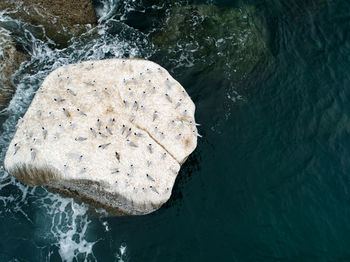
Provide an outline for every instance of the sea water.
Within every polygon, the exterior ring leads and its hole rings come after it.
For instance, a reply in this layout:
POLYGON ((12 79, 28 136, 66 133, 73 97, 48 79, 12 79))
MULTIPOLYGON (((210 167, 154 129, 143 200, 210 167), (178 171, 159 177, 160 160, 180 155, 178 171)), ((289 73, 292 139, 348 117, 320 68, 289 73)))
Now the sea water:
MULTIPOLYGON (((182 167, 170 199, 161 209, 147 216, 107 217, 105 211, 50 192, 42 187, 29 187, 17 181, 0 168, 0 261, 244 261, 350 261, 350 81, 350 2, 342 0, 204 1, 189 1, 190 4, 204 4, 226 8, 241 8, 248 5, 257 8, 256 16, 264 25, 271 62, 248 76, 238 86, 233 77, 236 68, 229 63, 214 63, 209 68, 204 65, 212 57, 195 55, 199 49, 193 49, 192 54, 186 50, 178 50, 177 56, 160 50, 152 43, 152 34, 162 28, 162 21, 172 6, 183 5, 185 1, 105 1, 94 1, 99 25, 83 35, 72 39, 66 48, 58 49, 48 40, 40 40, 32 34, 30 25, 8 18, 5 13, 0 13, 0 24, 11 27, 15 38, 31 56, 30 61, 24 62, 13 78, 17 90, 8 107, 0 113, 0 159, 2 163, 8 146, 16 130, 17 122, 24 114, 44 78, 57 67, 86 60, 118 57, 139 57, 153 60, 166 68, 185 88, 196 104, 196 117, 202 137, 196 150, 182 167)), ((218 53, 229 55, 219 40, 216 44, 218 53)))

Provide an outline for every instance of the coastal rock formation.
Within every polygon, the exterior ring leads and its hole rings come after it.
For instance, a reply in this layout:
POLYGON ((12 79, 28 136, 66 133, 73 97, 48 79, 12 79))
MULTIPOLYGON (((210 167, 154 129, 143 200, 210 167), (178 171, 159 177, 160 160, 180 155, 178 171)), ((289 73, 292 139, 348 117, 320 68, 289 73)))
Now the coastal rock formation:
POLYGON ((174 182, 181 165, 196 147, 198 134, 194 117, 195 105, 181 85, 169 75, 165 69, 152 62, 139 59, 110 59, 63 66, 54 71, 46 78, 36 94, 24 117, 19 122, 17 131, 7 151, 4 166, 9 173, 28 185, 44 185, 54 190, 103 205, 108 208, 122 213, 138 215, 149 213, 157 209, 169 199, 174 182))
POLYGON ((9 32, 3 28, 0 27, 0 110, 4 109, 8 104, 12 97, 14 93, 15 89, 11 82, 11 77, 19 67, 21 63, 27 59, 26 55, 16 49, 15 44, 9 32))
POLYGON ((201 71, 207 70, 212 71, 217 69, 221 72, 224 69, 230 76, 230 80, 237 85, 247 79, 248 75, 254 71, 257 67, 262 65, 272 57, 267 45, 265 32, 263 24, 256 19, 257 16, 255 7, 251 6, 247 6, 240 8, 231 8, 217 7, 210 5, 190 5, 186 6, 177 6, 172 8, 167 14, 164 27, 153 35, 152 40, 155 46, 165 53, 170 68, 178 68, 176 67, 197 69, 201 71))
POLYGON ((76 36, 87 31, 90 28, 97 23, 95 12, 92 4, 90 0, 70 0, 62 2, 61 0, 56 0, 52 1, 46 0, 2 0, 0 3, 0 10, 6 10, 5 14, 15 19, 21 20, 36 26, 42 26, 45 31, 46 36, 54 41, 59 45, 64 45, 70 40, 72 36, 76 36))

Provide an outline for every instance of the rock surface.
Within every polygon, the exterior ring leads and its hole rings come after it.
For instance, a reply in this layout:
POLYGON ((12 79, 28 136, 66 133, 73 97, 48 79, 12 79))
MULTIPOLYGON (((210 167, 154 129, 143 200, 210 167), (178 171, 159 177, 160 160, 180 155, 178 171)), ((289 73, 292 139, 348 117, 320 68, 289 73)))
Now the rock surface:
POLYGON ((8 104, 12 97, 15 91, 15 89, 11 82, 11 77, 16 71, 19 67, 21 63, 27 59, 26 55, 16 49, 15 44, 9 32, 3 28, 0 27, 0 110, 4 109, 8 104))
POLYGON ((85 32, 93 25, 97 23, 95 12, 92 4, 90 0, 70 0, 62 2, 61 0, 56 0, 52 1, 46 0, 2 0, 0 3, 0 10, 6 10, 6 14, 15 19, 22 20, 36 26, 43 26, 47 37, 53 40, 60 45, 64 45, 73 36, 75 36, 85 32))
POLYGON ((224 69, 230 74, 230 80, 237 84, 245 80, 250 73, 259 65, 270 59, 271 55, 266 42, 266 36, 264 32, 264 26, 256 20, 257 15, 256 10, 253 6, 247 6, 240 8, 231 8, 217 7, 210 5, 189 5, 187 6, 173 7, 167 14, 164 27, 158 32, 153 35, 152 39, 155 46, 166 53, 169 63, 176 62, 170 66, 175 69, 178 65, 184 68, 197 68, 202 71, 206 68, 211 71, 217 68, 221 71, 224 69))
POLYGON ((109 59, 111 60, 92 61, 61 67, 50 74, 39 89, 25 115, 19 122, 17 131, 7 151, 4 166, 7 171, 21 181, 30 185, 45 185, 52 189, 83 199, 91 201, 122 213, 139 215, 149 213, 157 209, 169 199, 174 182, 181 165, 196 147, 198 135, 194 118, 195 105, 181 85, 169 75, 166 70, 153 62, 137 59, 109 59))

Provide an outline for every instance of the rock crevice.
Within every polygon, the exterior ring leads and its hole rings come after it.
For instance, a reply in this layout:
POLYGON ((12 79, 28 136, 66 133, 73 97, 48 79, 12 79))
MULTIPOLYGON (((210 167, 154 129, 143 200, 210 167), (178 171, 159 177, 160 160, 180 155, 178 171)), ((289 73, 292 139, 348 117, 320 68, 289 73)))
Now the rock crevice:
POLYGON ((178 160, 160 143, 145 129, 137 125, 135 125, 137 128, 147 133, 151 139, 161 147, 165 150, 164 151, 176 161, 178 160))

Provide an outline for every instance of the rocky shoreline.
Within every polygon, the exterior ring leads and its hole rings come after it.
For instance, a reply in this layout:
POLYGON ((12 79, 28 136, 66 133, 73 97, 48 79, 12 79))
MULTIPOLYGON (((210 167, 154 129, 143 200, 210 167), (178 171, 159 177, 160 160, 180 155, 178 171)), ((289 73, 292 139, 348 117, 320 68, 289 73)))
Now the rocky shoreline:
MULTIPOLYGON (((123 186, 129 190, 116 191, 114 181, 99 180, 83 177, 96 171, 88 171, 89 166, 80 166, 79 154, 75 152, 61 156, 72 143, 63 146, 58 144, 50 150, 43 145, 53 146, 45 139, 57 139, 68 134, 78 148, 87 139, 91 140, 93 133, 86 135, 78 135, 69 131, 69 122, 49 128, 43 125, 49 121, 72 117, 71 107, 75 105, 73 116, 84 117, 94 110, 111 110, 116 104, 106 105, 104 99, 95 104, 82 104, 75 97, 83 82, 87 87, 95 87, 94 81, 104 82, 104 75, 113 75, 114 72, 99 71, 98 76, 93 72, 101 62, 107 71, 112 61, 101 60, 65 66, 59 69, 66 72, 68 68, 76 74, 75 78, 68 75, 57 77, 57 71, 53 71, 47 78, 39 89, 24 119, 31 119, 35 122, 24 128, 19 125, 16 135, 9 147, 5 163, 7 171, 21 181, 32 186, 43 185, 54 191, 105 207, 118 214, 147 214, 157 209, 169 199, 176 176, 181 166, 196 146, 198 133, 194 118, 194 106, 192 101, 187 103, 190 108, 177 113, 189 96, 181 87, 183 97, 171 95, 172 89, 180 84, 169 75, 161 80, 155 88, 162 87, 161 99, 153 102, 157 109, 153 108, 148 120, 128 128, 140 130, 129 135, 138 139, 137 134, 142 133, 157 144, 162 152, 161 159, 172 159, 173 167, 164 168, 157 164, 154 172, 159 175, 143 174, 145 180, 141 183, 131 184, 134 165, 129 163, 123 173, 130 181, 122 179, 123 186), (34 105, 39 100, 46 101, 45 91, 47 81, 52 81, 51 85, 63 88, 65 93, 51 98, 44 107, 65 103, 72 97, 74 101, 62 106, 61 111, 49 116, 47 111, 34 105), (94 80, 78 81, 88 70, 96 76, 94 80), (73 177, 67 178, 67 165, 73 161, 75 168, 73 177), (154 196, 148 199, 135 197, 140 191, 154 196), (172 130, 177 131, 161 143, 159 139, 172 130), (171 179, 165 183, 160 175, 168 172, 171 179), (147 183, 158 181, 162 182, 154 186, 147 183), (68 156, 75 159, 62 162, 68 156), (182 128, 188 132, 188 136, 184 135, 182 128), (158 126, 152 125, 159 120, 158 126), (57 152, 58 158, 51 152, 57 152), (25 153, 19 154, 25 148, 25 153), (148 188, 141 186, 145 183, 148 188), (161 115, 163 111, 169 113, 161 115)), ((237 86, 248 81, 257 67, 272 59, 263 25, 256 21, 256 8, 251 6, 239 8, 222 8, 206 5, 185 5, 170 8, 164 15, 164 24, 147 35, 149 42, 147 48, 156 50, 158 54, 164 55, 164 66, 181 73, 205 69, 212 72, 215 65, 226 70, 223 74, 237 86)), ((68 52, 71 40, 79 37, 95 27, 96 34, 88 35, 89 42, 99 37, 99 26, 93 4, 89 0, 69 1, 63 5, 58 1, 16 1, 16 5, 11 5, 12 1, 7 0, 0 2, 0 10, 4 10, 4 15, 28 25, 34 37, 49 44, 51 48, 68 52)), ((133 65, 144 60, 134 61, 125 59, 129 72, 124 67, 120 60, 118 69, 130 83, 141 81, 146 94, 137 94, 137 99, 129 101, 123 106, 133 108, 135 112, 129 114, 124 122, 137 123, 137 114, 145 109, 139 101, 158 91, 152 91, 151 86, 157 77, 149 77, 149 83, 143 83, 144 77, 161 72, 168 74, 160 65, 148 72, 146 68, 136 70, 133 65)), ((15 48, 22 44, 10 38, 14 23, 4 24, 8 41, 16 51, 6 62, 13 67, 4 78, 11 84, 11 79, 22 62, 31 59, 15 48)), ((107 86, 108 90, 99 90, 100 95, 107 96, 114 92, 120 93, 120 83, 108 82, 107 86)), ((156 149, 144 146, 135 161, 144 160, 145 154, 156 149)), ((111 137, 117 131, 106 125, 103 134, 111 137)), ((96 148, 83 148, 84 155, 94 154, 96 148)), ((108 166, 102 173, 121 172, 108 166)), ((134 141, 128 141, 127 147, 139 147, 134 141)), ((111 142, 101 143, 97 146, 108 148, 111 142)), ((4 109, 10 99, 11 95, 2 104, 4 109)), ((60 88, 49 91, 51 97, 60 88)), ((136 159, 131 153, 127 159, 136 159)), ((122 129, 122 124, 118 123, 118 130, 122 129)), ((106 161, 102 156, 99 163, 106 161)), ((122 101, 118 96, 115 101, 122 101)), ((18 34, 19 26, 14 33, 18 34)), ((119 138, 114 141, 125 141, 119 138)), ((115 75, 116 80, 121 75, 115 75)), ((110 120, 104 119, 104 124, 110 120)), ((122 135, 128 134, 128 129, 122 135)))

